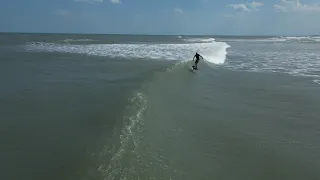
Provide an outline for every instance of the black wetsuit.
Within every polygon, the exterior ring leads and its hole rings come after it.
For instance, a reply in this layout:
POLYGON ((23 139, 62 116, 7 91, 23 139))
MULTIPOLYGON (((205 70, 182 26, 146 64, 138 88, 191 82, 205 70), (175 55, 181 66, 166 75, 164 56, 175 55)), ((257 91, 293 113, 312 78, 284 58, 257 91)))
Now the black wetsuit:
POLYGON ((196 59, 195 64, 193 67, 195 69, 197 69, 197 65, 200 59, 200 56, 197 52, 195 55, 196 59))
POLYGON ((198 54, 195 55, 196 59, 195 64, 197 64, 198 63, 200 59, 200 55, 198 54))

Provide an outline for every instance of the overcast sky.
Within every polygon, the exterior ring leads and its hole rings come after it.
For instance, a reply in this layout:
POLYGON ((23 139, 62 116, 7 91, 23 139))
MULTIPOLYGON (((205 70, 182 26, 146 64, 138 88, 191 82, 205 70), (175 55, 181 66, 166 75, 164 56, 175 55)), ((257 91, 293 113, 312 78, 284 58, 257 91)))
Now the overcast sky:
POLYGON ((237 0, 0 0, 0 32, 42 32, 65 33, 91 33, 142 34, 194 34, 225 35, 301 35, 320 34, 320 0, 259 0, 255 1, 237 0))

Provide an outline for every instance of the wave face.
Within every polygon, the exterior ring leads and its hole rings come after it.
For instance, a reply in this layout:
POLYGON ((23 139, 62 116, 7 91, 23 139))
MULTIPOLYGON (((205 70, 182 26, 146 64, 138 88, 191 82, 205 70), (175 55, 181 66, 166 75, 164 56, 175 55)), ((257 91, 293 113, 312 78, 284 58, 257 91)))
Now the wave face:
POLYGON ((186 40, 190 43, 186 43, 156 44, 149 44, 145 43, 135 44, 93 44, 75 45, 67 44, 45 43, 44 42, 32 43, 25 45, 25 49, 28 51, 45 52, 75 53, 79 54, 83 54, 97 56, 103 56, 123 58, 129 59, 132 58, 153 59, 168 60, 184 61, 191 60, 196 52, 200 53, 207 61, 212 63, 219 64, 224 63, 227 54, 227 50, 230 46, 224 42, 217 42, 212 38, 206 39, 193 38, 186 40))

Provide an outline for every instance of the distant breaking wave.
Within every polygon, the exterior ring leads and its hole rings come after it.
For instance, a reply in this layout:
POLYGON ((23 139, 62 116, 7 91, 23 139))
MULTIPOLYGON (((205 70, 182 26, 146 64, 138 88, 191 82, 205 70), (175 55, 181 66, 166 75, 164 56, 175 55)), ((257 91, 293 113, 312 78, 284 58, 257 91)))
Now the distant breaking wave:
POLYGON ((250 38, 252 39, 244 38, 245 39, 238 38, 232 39, 232 38, 224 40, 227 42, 272 42, 278 43, 276 42, 284 42, 282 43, 289 42, 306 43, 316 43, 320 42, 320 36, 308 36, 294 37, 296 36, 288 37, 290 36, 286 37, 280 36, 280 37, 262 38, 250 38))
POLYGON ((280 37, 270 38, 267 40, 273 41, 288 42, 295 42, 293 41, 300 42, 320 42, 320 37, 315 36, 315 37, 310 36, 307 36, 303 37, 280 37))
MULTIPOLYGON (((280 37, 278 38, 270 39, 268 40, 281 41, 285 41, 275 45, 271 43, 246 43, 242 42, 238 43, 231 43, 236 48, 230 49, 228 56, 228 61, 224 65, 228 68, 234 70, 248 71, 259 72, 267 72, 284 73, 289 74, 294 76, 298 76, 307 77, 313 79, 315 83, 320 84, 320 53, 318 50, 318 44, 307 44, 301 45, 300 42, 306 42, 307 39, 311 39, 311 37, 280 37)), ((319 37, 312 37, 312 39, 319 39, 319 37)))
POLYGON ((97 40, 87 39, 66 39, 62 41, 67 43, 71 42, 93 42, 97 40))
POLYGON ((227 53, 227 48, 231 47, 227 43, 223 42, 217 42, 212 38, 208 39, 189 39, 189 41, 200 42, 198 43, 176 44, 88 44, 84 45, 68 44, 44 43, 33 43, 25 45, 24 47, 27 51, 50 52, 73 53, 90 55, 101 56, 106 56, 118 58, 132 58, 155 59, 171 60, 184 61, 191 60, 196 52, 200 53, 207 61, 212 63, 219 64, 223 64, 225 61, 227 53))
POLYGON ((215 42, 215 39, 213 38, 192 38, 188 39, 182 39, 187 42, 198 43, 208 43, 215 42))

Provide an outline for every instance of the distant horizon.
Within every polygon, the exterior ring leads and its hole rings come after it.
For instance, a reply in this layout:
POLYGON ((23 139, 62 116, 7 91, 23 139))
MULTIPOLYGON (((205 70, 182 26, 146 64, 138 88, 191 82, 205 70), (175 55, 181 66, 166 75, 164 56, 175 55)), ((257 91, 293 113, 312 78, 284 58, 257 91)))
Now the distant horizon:
POLYGON ((296 37, 315 36, 320 36, 320 34, 290 34, 285 35, 281 34, 277 35, 271 35, 273 34, 268 35, 250 34, 252 35, 246 34, 158 34, 148 33, 150 34, 144 33, 131 33, 133 34, 125 33, 87 33, 67 32, 20 32, 16 31, 8 32, 4 32, 0 31, 1 34, 57 34, 76 35, 130 35, 135 36, 133 35, 142 36, 216 36, 221 37, 226 36, 233 37, 231 36, 239 37, 243 36, 250 37, 277 37, 281 36, 286 37, 296 37))

